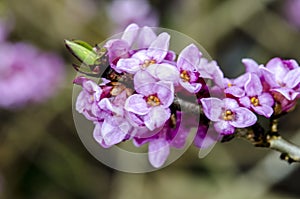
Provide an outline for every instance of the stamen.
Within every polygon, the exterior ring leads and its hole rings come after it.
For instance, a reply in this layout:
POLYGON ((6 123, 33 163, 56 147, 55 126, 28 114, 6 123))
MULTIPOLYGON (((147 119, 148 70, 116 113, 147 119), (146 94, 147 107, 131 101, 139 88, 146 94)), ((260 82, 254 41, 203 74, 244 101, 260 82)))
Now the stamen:
POLYGON ((160 105, 160 101, 158 97, 153 95, 149 95, 151 96, 148 96, 147 100, 147 104, 149 104, 151 106, 156 106, 160 105))
POLYGON ((154 60, 150 60, 146 59, 142 65, 143 68, 145 68, 152 64, 155 64, 157 62, 154 60))
POLYGON ((184 80, 183 81, 187 82, 190 81, 190 77, 187 71, 185 70, 183 70, 180 75, 180 78, 184 80))
POLYGON ((259 104, 259 99, 256 97, 252 97, 250 100, 251 104, 255 105, 253 106, 258 106, 259 104))
POLYGON ((232 111, 228 110, 226 110, 223 114, 223 118, 225 121, 229 121, 233 120, 234 115, 232 111))

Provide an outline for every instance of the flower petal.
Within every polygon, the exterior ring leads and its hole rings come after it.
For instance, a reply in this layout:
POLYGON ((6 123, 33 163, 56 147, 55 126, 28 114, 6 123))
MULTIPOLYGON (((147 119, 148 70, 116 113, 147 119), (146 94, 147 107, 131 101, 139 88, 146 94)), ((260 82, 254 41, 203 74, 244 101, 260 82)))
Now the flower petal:
POLYGON ((234 133, 235 128, 227 121, 222 120, 217 122, 214 125, 215 130, 221 135, 229 135, 234 133))
POLYGON ((174 88, 173 84, 170 83, 172 82, 163 81, 159 81, 161 82, 156 83, 153 89, 157 92, 156 93, 161 102, 161 104, 164 108, 168 108, 173 102, 174 98, 174 88))
POLYGON ((272 107, 266 105, 263 105, 259 106, 252 106, 253 109, 257 114, 262 115, 268 118, 272 116, 270 115, 272 115, 274 111, 272 107))
POLYGON ((234 120, 229 122, 232 126, 239 128, 243 128, 248 127, 252 125, 257 121, 257 117, 256 116, 253 112, 248 109, 243 107, 240 107, 233 110, 234 114, 234 120))
POLYGON ((245 91, 242 89, 236 86, 232 86, 227 88, 223 91, 227 94, 229 94, 235 97, 240 98, 238 97, 243 97, 245 95, 245 91))
POLYGON ((259 66, 256 61, 255 61, 252 59, 248 58, 244 58, 243 60, 242 58, 242 62, 244 65, 247 73, 248 72, 258 73, 259 66))
POLYGON ((141 28, 137 42, 138 47, 143 49, 144 48, 148 48, 150 45, 156 38, 157 37, 153 30, 149 27, 147 26, 143 26, 145 27, 141 28))
POLYGON ((152 107, 149 113, 145 115, 144 120, 146 127, 151 131, 152 131, 160 127, 162 127, 165 123, 170 117, 170 109, 166 109, 161 106, 155 106, 157 107, 152 107))
POLYGON ((177 63, 177 67, 180 69, 191 71, 195 71, 198 66, 201 56, 202 56, 200 52, 197 47, 193 44, 190 44, 190 45, 184 48, 179 55, 177 63))
POLYGON ((273 96, 269 93, 263 93, 262 95, 258 96, 259 104, 264 105, 266 105, 272 107, 274 104, 274 100, 273 96))
POLYGON ((133 24, 128 25, 123 34, 121 38, 123 40, 127 41, 128 45, 131 46, 132 46, 133 43, 136 39, 138 33, 139 27, 138 25, 133 23, 133 24))
POLYGON ((106 145, 111 146, 120 143, 125 138, 129 131, 131 127, 131 126, 124 118, 116 117, 110 117, 105 119, 102 125, 101 132, 103 139, 106 145))
POLYGON ((203 98, 202 100, 201 98, 202 107, 205 114, 207 118, 211 120, 212 121, 218 121, 221 119, 219 119, 222 113, 222 109, 224 105, 223 101, 217 98, 203 98))
POLYGON ((297 69, 294 69, 288 72, 284 78, 283 81, 286 85, 286 87, 291 88, 293 88, 297 86, 298 84, 299 86, 300 80, 300 68, 295 68, 297 69))
POLYGON ((133 113, 140 115, 144 115, 148 113, 149 113, 150 109, 147 104, 145 100, 143 95, 138 94, 134 94, 127 98, 126 102, 125 103, 125 110, 126 110, 133 113))
POLYGON ((161 167, 165 162, 170 152, 170 149, 169 144, 165 139, 161 138, 157 139, 156 139, 150 142, 149 143, 149 151, 148 149, 149 160, 152 165, 157 168, 161 167))
POLYGON ((175 84, 177 84, 179 80, 179 72, 177 68, 172 65, 164 63, 160 63, 162 64, 153 64, 148 67, 147 70, 151 75, 160 80, 166 81, 170 81, 175 84))
POLYGON ((141 69, 140 66, 140 60, 133 58, 128 58, 124 59, 121 59, 117 62, 116 69, 118 71, 130 73, 130 74, 134 74, 141 69))
POLYGON ((246 96, 238 99, 240 104, 245 107, 248 108, 252 107, 251 106, 251 102, 249 98, 249 97, 246 96))
POLYGON ((93 131, 93 138, 104 148, 109 148, 110 146, 111 145, 107 145, 104 141, 101 131, 102 125, 102 121, 101 123, 97 122, 95 125, 95 127, 93 131))
POLYGON ((249 78, 245 85, 245 91, 247 95, 251 97, 260 95, 262 92, 263 87, 262 86, 261 82, 259 78, 256 74, 252 73, 250 73, 249 78))
POLYGON ((275 79, 278 80, 282 81, 289 70, 283 63, 282 59, 278 58, 274 58, 272 59, 266 64, 266 68, 270 70, 270 71, 274 71, 275 79))
POLYGON ((136 89, 142 85, 152 83, 154 83, 158 81, 146 70, 141 70, 137 72, 134 76, 134 83, 135 89, 136 89))
POLYGON ((147 52, 147 55, 151 57, 158 63, 160 63, 166 56, 168 52, 170 36, 168 33, 164 32, 159 35, 158 36, 151 44, 147 52))
POLYGON ((236 100, 234 99, 229 98, 225 98, 223 99, 224 107, 225 108, 231 110, 235 109, 235 108, 239 107, 239 106, 236 100))
POLYGON ((180 85, 184 88, 189 92, 191 93, 195 93, 199 92, 202 87, 202 84, 200 83, 191 83, 186 81, 182 81, 181 78, 179 81, 180 85))
MULTIPOLYGON (((262 75, 265 81, 269 84, 271 88, 280 87, 279 82, 276 81, 274 73, 272 72, 268 69, 263 67, 264 68, 261 68, 262 75)), ((280 81, 281 83, 281 80, 280 81)))

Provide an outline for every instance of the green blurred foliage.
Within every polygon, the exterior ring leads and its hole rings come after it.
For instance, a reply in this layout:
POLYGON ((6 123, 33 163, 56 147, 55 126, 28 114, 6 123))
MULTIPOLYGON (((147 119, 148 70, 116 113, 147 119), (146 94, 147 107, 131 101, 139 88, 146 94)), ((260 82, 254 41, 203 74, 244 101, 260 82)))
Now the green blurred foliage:
MULTIPOLYGON (((151 198, 162 199, 228 198, 233 199, 273 198, 299 198, 300 169, 296 166, 290 166, 278 159, 278 154, 270 154, 267 150, 254 148, 243 141, 237 140, 224 144, 218 144, 206 158, 200 160, 197 156, 197 150, 194 146, 172 165, 156 172, 143 174, 128 174, 112 170, 93 158, 84 147, 77 134, 72 120, 72 79, 76 74, 70 64, 76 60, 64 48, 64 39, 80 39, 95 45, 109 36, 113 28, 105 9, 110 1, 82 0, 5 0, 0 2, 0 14, 4 17, 9 18, 14 27, 9 39, 16 42, 27 41, 47 51, 55 51, 66 60, 67 77, 58 94, 53 98, 44 104, 27 106, 26 108, 12 111, 0 110, 0 159, 1 183, 0 198, 15 199, 38 199, 42 198, 73 199, 109 199, 151 198)), ((245 57, 251 57, 262 63, 275 56, 300 60, 300 31, 288 24, 282 14, 283 1, 277 0, 198 0, 171 0, 165 1, 151 0, 152 4, 159 13, 163 27, 174 29, 190 36, 201 44, 219 64, 227 76, 238 76, 243 70, 240 60, 245 57)), ((287 138, 293 137, 299 143, 299 109, 284 118, 280 129, 287 138)))

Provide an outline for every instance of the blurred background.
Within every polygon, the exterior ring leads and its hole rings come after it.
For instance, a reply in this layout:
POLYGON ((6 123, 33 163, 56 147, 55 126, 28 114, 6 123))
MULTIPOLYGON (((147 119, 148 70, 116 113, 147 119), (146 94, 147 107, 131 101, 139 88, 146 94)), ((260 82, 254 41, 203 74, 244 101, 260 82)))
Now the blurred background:
MULTIPOLYGON (((220 65, 226 76, 235 77, 244 71, 240 59, 247 57, 253 58, 260 63, 265 63, 273 57, 293 58, 300 62, 300 0, 184 0, 116 0, 112 1, 82 0, 0 0, 0 198, 7 199, 114 199, 151 198, 162 199, 216 199, 255 199, 300 198, 300 167, 296 164, 289 165, 285 162, 279 160, 279 154, 265 149, 255 148, 243 140, 234 140, 228 143, 216 145, 210 154, 203 159, 198 159, 198 151, 196 147, 192 147, 179 159, 170 166, 155 172, 143 174, 129 174, 110 169, 92 157, 85 148, 77 135, 72 116, 72 80, 76 74, 71 64, 76 61, 68 52, 64 45, 64 39, 80 39, 93 44, 100 43, 112 34, 120 31, 130 23, 135 22, 140 25, 159 26, 176 30, 190 36, 203 46, 220 65)), ((300 127, 299 120, 300 112, 299 108, 283 118, 279 128, 283 136, 300 145, 300 127)))

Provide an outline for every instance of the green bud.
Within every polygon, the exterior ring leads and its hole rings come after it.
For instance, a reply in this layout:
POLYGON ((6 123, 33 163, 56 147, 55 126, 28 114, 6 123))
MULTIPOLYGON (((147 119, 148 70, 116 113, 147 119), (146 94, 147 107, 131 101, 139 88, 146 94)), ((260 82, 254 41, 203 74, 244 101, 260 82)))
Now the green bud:
POLYGON ((87 43, 83 41, 78 40, 68 41, 70 40, 65 40, 65 44, 66 46, 73 55, 80 61, 87 65, 94 65, 99 58, 95 52, 93 51, 93 47, 87 43))

